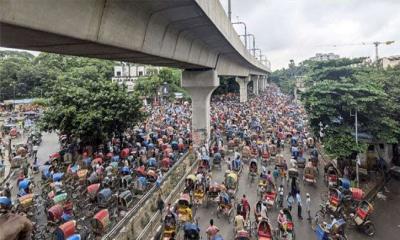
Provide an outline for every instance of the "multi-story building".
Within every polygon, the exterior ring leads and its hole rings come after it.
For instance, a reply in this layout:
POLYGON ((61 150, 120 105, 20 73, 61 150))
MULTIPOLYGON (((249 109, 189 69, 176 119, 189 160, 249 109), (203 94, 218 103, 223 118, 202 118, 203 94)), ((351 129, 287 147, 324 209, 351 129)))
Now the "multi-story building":
POLYGON ((116 82, 119 84, 124 84, 127 88, 128 92, 132 92, 134 88, 136 80, 140 77, 146 76, 150 76, 151 74, 158 73, 160 67, 151 67, 144 65, 125 63, 121 63, 120 65, 114 66, 114 77, 112 78, 112 82, 116 82))
POLYGON ((388 69, 386 68, 391 67, 400 66, 400 55, 394 55, 396 56, 384 57, 379 60, 380 65, 384 68, 382 69, 388 69))
POLYGON ((316 61, 326 61, 339 59, 340 57, 339 55, 332 53, 317 53, 315 56, 310 58, 309 60, 316 61))

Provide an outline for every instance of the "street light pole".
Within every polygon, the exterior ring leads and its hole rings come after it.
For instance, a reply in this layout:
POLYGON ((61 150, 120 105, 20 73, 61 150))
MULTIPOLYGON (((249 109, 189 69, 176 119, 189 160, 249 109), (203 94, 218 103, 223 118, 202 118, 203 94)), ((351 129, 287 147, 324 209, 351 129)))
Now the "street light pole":
MULTIPOLYGON (((356 108, 355 111, 355 132, 356 144, 358 148, 358 112, 356 108)), ((356 162, 357 160, 356 165, 356 175, 357 183, 357 187, 359 187, 359 154, 357 151, 356 162)))
MULTIPOLYGON (((245 34, 243 35, 247 35, 247 27, 245 23, 241 21, 237 22, 232 23, 232 25, 236 24, 240 24, 244 26, 244 28, 245 34)), ((247 38, 245 38, 245 47, 247 50, 247 38)))
POLYGON ((255 36, 252 34, 248 34, 248 36, 253 38, 253 48, 249 50, 252 50, 253 51, 253 55, 255 58, 255 36))
POLYGON ((231 18, 232 14, 231 7, 231 0, 228 0, 228 13, 229 21, 231 22, 232 21, 231 18))

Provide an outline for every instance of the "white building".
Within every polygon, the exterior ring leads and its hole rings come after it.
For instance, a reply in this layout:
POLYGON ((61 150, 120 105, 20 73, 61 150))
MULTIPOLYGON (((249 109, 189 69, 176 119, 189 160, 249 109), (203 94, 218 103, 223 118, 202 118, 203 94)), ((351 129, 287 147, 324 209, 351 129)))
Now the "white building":
POLYGON ((332 53, 317 53, 315 56, 310 58, 309 60, 316 61, 326 61, 339 59, 340 57, 339 55, 332 53))
POLYGON ((136 80, 140 77, 145 76, 150 76, 154 71, 158 72, 160 68, 161 67, 151 67, 144 65, 125 63, 120 64, 122 65, 114 66, 114 77, 112 78, 112 82, 116 82, 119 84, 124 84, 127 88, 128 92, 132 92, 134 88, 136 80))
POLYGON ((388 69, 386 68, 391 67, 400 66, 400 55, 396 55, 394 56, 386 57, 382 58, 379 60, 381 65, 383 68, 384 69, 388 69))

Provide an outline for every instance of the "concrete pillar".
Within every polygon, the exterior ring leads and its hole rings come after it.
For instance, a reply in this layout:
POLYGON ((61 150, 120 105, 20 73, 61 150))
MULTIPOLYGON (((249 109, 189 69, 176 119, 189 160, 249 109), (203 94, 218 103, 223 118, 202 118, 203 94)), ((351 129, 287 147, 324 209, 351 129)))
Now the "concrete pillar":
POLYGON ((235 79, 238 84, 239 84, 240 88, 240 101, 241 103, 246 102, 248 97, 247 92, 247 86, 249 82, 249 78, 248 77, 244 78, 240 77, 236 77, 235 79))
POLYGON ((256 76, 254 77, 253 78, 253 93, 256 95, 260 94, 259 93, 259 86, 258 82, 259 84, 258 77, 256 76))
POLYGON ((181 84, 183 88, 187 90, 191 97, 192 103, 192 135, 194 147, 197 147, 204 143, 209 141, 210 135, 210 101, 212 92, 219 86, 219 80, 216 71, 212 70, 185 70, 182 74, 182 80, 181 84))
POLYGON ((259 84, 258 82, 259 89, 259 92, 262 92, 263 90, 262 76, 257 76, 259 84))

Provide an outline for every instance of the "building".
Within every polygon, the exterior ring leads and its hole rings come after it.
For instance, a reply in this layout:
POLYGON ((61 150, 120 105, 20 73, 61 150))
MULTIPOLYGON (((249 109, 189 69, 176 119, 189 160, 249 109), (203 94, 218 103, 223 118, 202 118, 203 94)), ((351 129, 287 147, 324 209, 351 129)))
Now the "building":
POLYGON ((400 55, 394 55, 396 56, 385 57, 380 59, 379 62, 383 69, 388 69, 386 68, 391 67, 400 66, 400 55))
POLYGON ((315 56, 310 58, 309 60, 316 61, 326 61, 339 59, 340 57, 339 55, 332 53, 317 53, 315 56))
POLYGON ((128 92, 132 92, 134 88, 136 80, 140 77, 150 76, 155 73, 158 73, 160 67, 152 67, 144 65, 125 63, 122 62, 120 65, 114 66, 114 77, 112 78, 112 82, 115 82, 119 84, 124 84, 127 88, 128 92))

